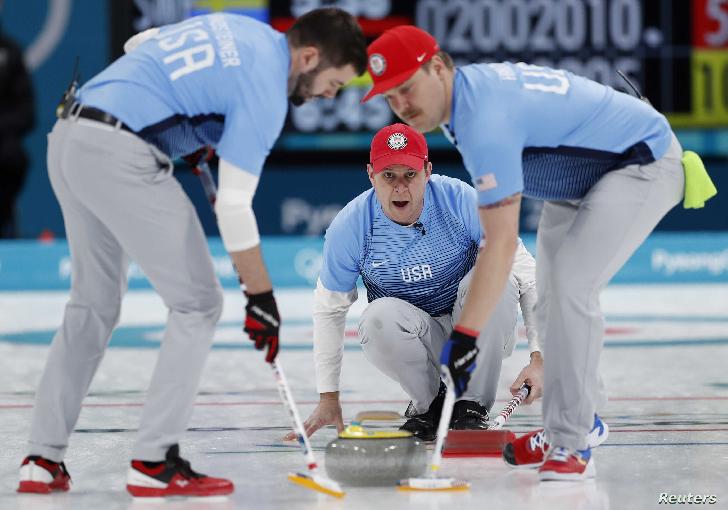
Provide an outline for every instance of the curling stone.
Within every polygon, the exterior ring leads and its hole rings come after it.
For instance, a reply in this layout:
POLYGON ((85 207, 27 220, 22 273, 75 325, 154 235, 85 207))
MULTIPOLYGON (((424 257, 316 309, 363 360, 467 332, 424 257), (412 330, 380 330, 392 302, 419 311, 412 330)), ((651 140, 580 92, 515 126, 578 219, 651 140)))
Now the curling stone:
POLYGON ((399 414, 391 412, 375 412, 371 411, 358 414, 354 421, 335 439, 328 444, 325 451, 325 468, 329 477, 343 484, 353 486, 395 486, 400 479, 422 476, 427 466, 428 457, 425 445, 409 432, 398 430, 382 430, 374 431, 365 429, 362 425, 364 421, 400 419, 399 414))

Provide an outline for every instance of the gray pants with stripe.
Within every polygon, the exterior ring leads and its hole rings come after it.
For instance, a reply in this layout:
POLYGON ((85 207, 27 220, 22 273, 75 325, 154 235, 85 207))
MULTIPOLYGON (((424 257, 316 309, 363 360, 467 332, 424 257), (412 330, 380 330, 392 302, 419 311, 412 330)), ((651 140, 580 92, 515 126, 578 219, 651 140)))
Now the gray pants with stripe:
POLYGON ((169 446, 179 441, 189 422, 202 370, 222 307, 222 292, 215 274, 204 234, 193 206, 172 173, 172 164, 167 156, 135 136, 100 123, 81 119, 58 121, 48 137, 48 167, 51 184, 62 209, 72 262, 72 286, 62 325, 54 337, 36 396, 30 436, 29 453, 57 461, 62 460, 80 411, 81 405, 119 317, 121 302, 126 289, 128 261, 132 259, 138 264, 168 307, 167 324, 149 389, 132 458, 149 461, 161 461, 169 446))
POLYGON ((545 202, 538 229, 537 244, 537 324, 544 354, 544 386, 543 409, 547 438, 552 444, 573 449, 584 449, 587 445, 587 436, 593 424, 593 415, 604 399, 599 370, 604 328, 599 299, 602 290, 669 210, 682 199, 684 191, 684 174, 681 162, 682 150, 675 137, 666 155, 658 161, 643 166, 633 165, 607 173, 581 201, 545 202))
MULTIPOLYGON (((369 304, 362 315, 359 325, 359 336, 366 358, 383 373, 399 384, 411 399, 418 413, 425 413, 438 392, 440 381, 439 359, 443 347, 459 318, 472 275, 472 270, 460 283, 452 314, 434 317, 406 301, 392 297, 379 298, 369 304)), ((518 313, 519 291, 515 279, 511 277, 491 319, 478 337, 479 354, 476 360, 476 368, 472 375, 468 389, 461 399, 477 401, 490 410, 494 403, 503 359, 512 353, 516 340, 516 325, 518 313)))

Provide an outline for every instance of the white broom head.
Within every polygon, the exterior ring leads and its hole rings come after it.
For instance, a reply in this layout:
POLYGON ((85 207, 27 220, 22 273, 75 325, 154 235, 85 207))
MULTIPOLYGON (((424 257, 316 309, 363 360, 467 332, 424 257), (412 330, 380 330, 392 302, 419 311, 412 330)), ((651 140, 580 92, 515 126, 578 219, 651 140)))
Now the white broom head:
POLYGON ((422 477, 424 478, 411 478, 400 481, 397 489, 405 491, 462 491, 469 490, 470 486, 469 482, 464 481, 453 478, 422 477))

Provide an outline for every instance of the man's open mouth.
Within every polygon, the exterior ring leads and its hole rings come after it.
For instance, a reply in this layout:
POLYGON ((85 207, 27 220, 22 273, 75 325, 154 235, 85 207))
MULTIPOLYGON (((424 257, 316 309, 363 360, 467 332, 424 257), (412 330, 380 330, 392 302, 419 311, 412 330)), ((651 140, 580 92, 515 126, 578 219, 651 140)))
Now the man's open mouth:
POLYGON ((395 207, 402 208, 406 207, 409 202, 410 201, 392 201, 392 202, 395 207))

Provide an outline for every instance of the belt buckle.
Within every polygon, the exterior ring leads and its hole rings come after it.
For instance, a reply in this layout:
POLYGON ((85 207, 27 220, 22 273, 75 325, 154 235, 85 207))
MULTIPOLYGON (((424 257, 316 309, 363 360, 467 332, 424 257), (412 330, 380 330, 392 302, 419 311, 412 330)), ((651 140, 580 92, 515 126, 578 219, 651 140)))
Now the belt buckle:
POLYGON ((68 114, 68 117, 72 118, 72 120, 77 121, 80 115, 83 108, 83 106, 80 102, 76 101, 70 106, 68 114))

